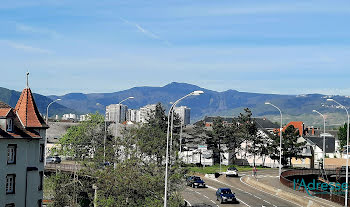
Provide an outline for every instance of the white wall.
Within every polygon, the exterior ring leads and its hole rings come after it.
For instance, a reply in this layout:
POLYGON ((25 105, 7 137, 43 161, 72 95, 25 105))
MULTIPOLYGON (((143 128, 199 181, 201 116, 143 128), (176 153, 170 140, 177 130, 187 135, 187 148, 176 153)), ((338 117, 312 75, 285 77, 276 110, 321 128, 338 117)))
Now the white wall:
POLYGON ((27 207, 36 207, 38 200, 43 198, 43 192, 38 190, 39 182, 39 172, 44 170, 44 163, 39 161, 39 142, 43 143, 43 140, 26 139, 18 138, 10 139, 6 139, 0 138, 0 206, 4 206, 9 203, 15 203, 15 205, 20 207, 25 206, 26 173, 27 167, 37 167, 39 170, 28 172, 27 177, 27 207), (6 174, 16 174, 15 185, 15 194, 10 194, 6 195, 6 174), (16 160, 16 164, 7 164, 7 148, 8 144, 17 144, 16 160))

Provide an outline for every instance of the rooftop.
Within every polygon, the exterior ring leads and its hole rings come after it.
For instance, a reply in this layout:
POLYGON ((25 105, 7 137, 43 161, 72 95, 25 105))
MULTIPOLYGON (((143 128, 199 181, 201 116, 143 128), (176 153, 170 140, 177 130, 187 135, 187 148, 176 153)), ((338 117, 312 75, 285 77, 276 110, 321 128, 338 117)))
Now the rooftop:
POLYGON ((24 127, 29 128, 48 128, 48 126, 40 114, 34 100, 33 95, 30 88, 25 88, 22 92, 22 93, 16 105, 15 109, 24 127))

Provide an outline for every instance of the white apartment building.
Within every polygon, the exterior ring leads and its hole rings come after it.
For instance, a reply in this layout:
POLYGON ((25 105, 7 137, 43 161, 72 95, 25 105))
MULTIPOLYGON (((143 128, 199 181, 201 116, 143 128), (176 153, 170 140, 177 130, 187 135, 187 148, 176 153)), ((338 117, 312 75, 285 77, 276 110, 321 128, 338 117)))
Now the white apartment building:
POLYGON ((140 118, 139 122, 146 123, 148 122, 148 120, 152 115, 155 112, 156 108, 156 104, 151 104, 140 108, 140 118))
POLYGON ((79 117, 79 121, 85 121, 89 120, 90 116, 89 114, 84 114, 86 115, 80 115, 79 117))
POLYGON ((70 114, 72 113, 68 114, 63 114, 62 119, 63 120, 77 120, 77 115, 75 114, 70 114))
POLYGON ((140 111, 138 110, 132 109, 128 109, 127 118, 128 121, 136 122, 140 122, 139 119, 140 121, 139 114, 140 116, 140 111))
POLYGON ((0 206, 7 207, 31 207, 42 206, 43 192, 44 160, 44 154, 46 134, 46 130, 48 127, 37 109, 32 93, 28 86, 23 91, 16 105, 15 109, 0 101, 0 206))
POLYGON ((127 119, 127 114, 128 108, 126 105, 120 104, 111 104, 106 107, 106 121, 113 121, 113 122, 117 121, 118 123, 122 123, 126 121, 127 119))
POLYGON ((183 125, 187 125, 190 124, 190 108, 189 108, 185 106, 181 106, 179 107, 175 107, 174 110, 175 113, 178 114, 181 120, 183 125))

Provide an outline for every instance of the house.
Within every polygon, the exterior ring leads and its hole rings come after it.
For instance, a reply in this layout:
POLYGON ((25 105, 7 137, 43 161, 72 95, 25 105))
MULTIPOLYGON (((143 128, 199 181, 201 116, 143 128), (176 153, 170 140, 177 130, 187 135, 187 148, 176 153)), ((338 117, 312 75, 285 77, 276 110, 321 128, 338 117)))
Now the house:
MULTIPOLYGON (((303 152, 300 153, 300 157, 298 158, 292 158, 291 162, 294 167, 319 168, 318 167, 322 164, 323 156, 323 137, 315 136, 303 136, 305 137, 300 137, 298 138, 298 142, 306 142, 306 143, 303 149, 303 152)), ((336 149, 339 149, 339 144, 333 136, 326 136, 325 139, 325 152, 326 150, 325 158, 335 158, 340 157, 340 152, 336 149)))
MULTIPOLYGON (((251 143, 243 142, 241 145, 241 149, 237 149, 237 152, 233 160, 233 152, 230 152, 225 144, 220 145, 223 151, 221 154, 221 163, 224 165, 236 164, 243 165, 254 165, 254 157, 251 153, 247 152, 246 148, 251 143)), ((204 145, 205 140, 201 140, 197 137, 188 136, 187 131, 193 130, 193 125, 189 125, 183 135, 185 138, 186 148, 181 154, 182 159, 185 163, 189 163, 195 164, 198 159, 191 157, 198 156, 198 145, 204 145)), ((265 118, 252 118, 256 125, 257 126, 259 135, 266 137, 270 133, 274 132, 275 128, 279 128, 279 125, 276 124, 265 118)), ((268 156, 255 156, 255 164, 259 165, 263 165, 271 167, 277 167, 278 163, 274 160, 273 160, 268 156)), ((211 130, 213 125, 214 119, 217 117, 205 117, 203 121, 206 129, 211 130)), ((239 124, 238 118, 223 117, 223 124, 228 125, 239 124)), ((206 157, 213 159, 208 163, 212 162, 214 164, 213 154, 209 155, 209 154, 213 152, 205 152, 208 154, 206 157)), ((201 135, 204 137, 206 135, 201 135)))
POLYGON ((21 207, 26 206, 30 207, 35 206, 42 206, 43 192, 44 158, 44 154, 47 125, 39 113, 37 108, 31 91, 27 83, 27 87, 23 90, 15 109, 0 101, 0 206, 8 207, 15 206, 21 207))

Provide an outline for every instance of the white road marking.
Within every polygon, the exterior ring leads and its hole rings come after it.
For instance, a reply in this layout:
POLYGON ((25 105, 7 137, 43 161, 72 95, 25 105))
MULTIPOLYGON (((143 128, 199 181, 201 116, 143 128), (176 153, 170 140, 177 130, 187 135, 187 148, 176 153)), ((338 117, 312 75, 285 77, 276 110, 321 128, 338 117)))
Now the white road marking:
MULTIPOLYGON (((243 201, 237 198, 236 198, 238 201, 244 204, 249 207, 251 207, 243 201)), ((218 190, 218 189, 211 186, 207 185, 207 187, 212 189, 216 191, 218 190)), ((231 185, 231 187, 232 187, 232 186, 231 185)))
POLYGON ((261 199, 261 198, 255 195, 252 195, 255 197, 259 199, 261 199))
POLYGON ((264 200, 263 201, 269 204, 272 204, 268 201, 264 200))
POLYGON ((302 207, 302 206, 298 204, 288 200, 280 197, 278 196, 267 192, 254 187, 255 186, 252 186, 242 181, 243 176, 242 178, 241 176, 240 180, 242 183, 252 188, 260 191, 273 196, 286 201, 294 204, 298 206, 302 207))
POLYGON ((185 202, 188 203, 189 206, 192 206, 190 202, 184 199, 185 202))
MULTIPOLYGON (((202 196, 206 198, 213 203, 218 207, 220 206, 216 205, 215 201, 211 200, 210 198, 205 195, 204 195, 197 191, 195 191, 191 189, 193 191, 202 196)), ((215 190, 216 192, 217 189, 207 185, 208 188, 211 188, 215 190)))

